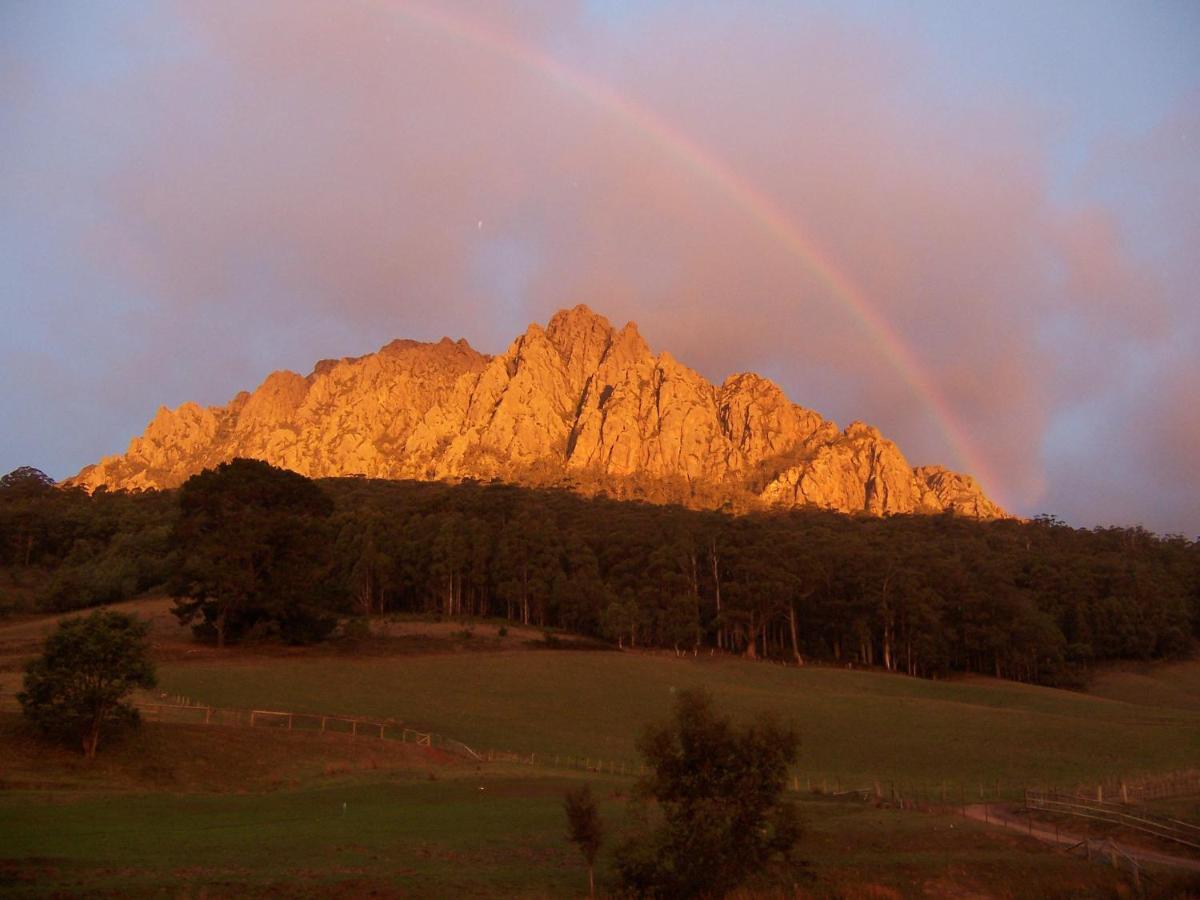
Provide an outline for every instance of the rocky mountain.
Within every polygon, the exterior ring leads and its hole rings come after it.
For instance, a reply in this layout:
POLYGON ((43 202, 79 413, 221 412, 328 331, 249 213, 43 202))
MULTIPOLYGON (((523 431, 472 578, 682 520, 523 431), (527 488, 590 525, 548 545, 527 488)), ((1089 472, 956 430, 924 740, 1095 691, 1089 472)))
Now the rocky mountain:
POLYGON ((557 313, 545 328, 533 323, 503 354, 491 357, 447 338, 435 344, 398 340, 365 357, 320 361, 307 377, 286 371, 272 373, 253 393, 241 392, 227 406, 204 408, 189 402, 172 411, 162 407, 141 437, 133 439, 126 453, 84 468, 73 481, 88 488, 138 489, 174 487, 199 470, 238 456, 258 458, 312 477, 356 475, 397 479, 498 479, 527 484, 563 484, 582 491, 738 509, 811 505, 835 510, 876 514, 950 511, 982 519, 1004 515, 971 478, 937 467, 911 468, 898 448, 871 426, 855 422, 845 429, 792 402, 771 382, 750 372, 731 376, 717 387, 666 353, 653 354, 632 322, 619 329, 583 305, 557 313))

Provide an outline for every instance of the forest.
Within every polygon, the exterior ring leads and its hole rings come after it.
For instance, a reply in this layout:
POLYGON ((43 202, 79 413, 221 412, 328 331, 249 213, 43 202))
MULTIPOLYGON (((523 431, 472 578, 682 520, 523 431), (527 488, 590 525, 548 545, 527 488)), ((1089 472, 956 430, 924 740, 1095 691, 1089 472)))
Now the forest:
POLYGON ((1080 686, 1096 664, 1189 655, 1200 633, 1200 542, 1132 527, 1080 529, 1054 519, 976 521, 950 515, 861 517, 808 509, 735 515, 495 483, 398 482, 351 478, 313 480, 251 460, 236 460, 195 476, 175 491, 93 492, 56 486, 36 469, 19 469, 0 480, 0 615, 93 607, 152 591, 168 591, 200 639, 314 641, 333 634, 340 618, 398 613, 494 618, 588 635, 624 648, 664 648, 683 653, 718 651, 798 663, 810 660, 881 668, 927 678, 968 671, 1045 684, 1080 686))

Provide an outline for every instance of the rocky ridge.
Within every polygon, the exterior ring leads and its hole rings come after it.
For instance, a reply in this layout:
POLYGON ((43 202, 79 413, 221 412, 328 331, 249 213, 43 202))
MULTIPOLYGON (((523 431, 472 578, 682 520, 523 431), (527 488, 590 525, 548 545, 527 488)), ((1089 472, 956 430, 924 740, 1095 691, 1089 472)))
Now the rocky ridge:
POLYGON ((253 393, 241 392, 225 407, 203 408, 193 403, 159 411, 142 435, 133 439, 126 453, 84 468, 72 481, 87 488, 138 489, 174 487, 199 470, 239 456, 257 458, 314 477, 356 475, 394 479, 496 479, 529 484, 565 484, 582 491, 733 508, 814 506, 841 511, 883 514, 950 511, 979 519, 1005 516, 970 477, 933 466, 912 469, 898 448, 871 426, 856 422, 842 430, 818 414, 790 402, 775 384, 750 372, 731 376, 718 387, 664 352, 653 354, 632 322, 619 329, 583 305, 557 313, 544 328, 534 323, 501 356, 484 356, 462 340, 431 343, 398 340, 365 357, 320 361, 307 377, 286 371, 272 373, 253 393))

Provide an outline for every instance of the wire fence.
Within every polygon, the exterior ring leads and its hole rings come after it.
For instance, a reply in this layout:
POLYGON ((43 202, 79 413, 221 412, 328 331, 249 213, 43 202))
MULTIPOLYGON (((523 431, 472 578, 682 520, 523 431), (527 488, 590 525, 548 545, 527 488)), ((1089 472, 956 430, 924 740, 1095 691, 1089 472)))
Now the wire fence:
MULTIPOLYGON (((1097 785, 1095 797, 1099 801, 1120 799, 1123 804, 1151 802, 1157 800, 1188 796, 1200 795, 1200 771, 1188 770, 1164 774, 1140 776, 1111 781, 1097 785)), ((1085 790, 1077 788, 1076 793, 1083 795, 1085 790)))
MULTIPOLYGON (((797 771, 789 773, 786 786, 793 792, 823 798, 869 802, 901 809, 930 810, 960 808, 979 803, 1007 803, 1046 813, 1094 819, 1200 849, 1200 826, 1147 811, 1140 804, 1154 800, 1200 795, 1200 771, 1192 770, 1164 774, 1111 779, 1092 785, 1079 785, 1066 789, 995 780, 966 782, 959 780, 924 781, 888 779, 797 771)), ((456 739, 417 729, 393 719, 264 709, 225 708, 197 702, 188 696, 160 694, 155 699, 137 698, 134 703, 146 720, 190 724, 239 726, 307 734, 319 734, 398 742, 433 748, 476 762, 516 764, 624 777, 642 777, 647 771, 643 762, 601 753, 581 755, 491 748, 477 750, 456 739)), ((7 697, 2 697, 0 707, 17 706, 7 697)))
MULTIPOLYGON (((409 743, 438 749, 476 761, 483 761, 483 756, 462 742, 439 734, 417 730, 391 719, 379 719, 329 714, 303 713, 275 710, 226 708, 190 703, 140 701, 133 704, 145 719, 152 721, 192 724, 240 726, 310 734, 323 734, 409 743)), ((170 700, 188 700, 173 696, 170 700)))
POLYGON ((1085 856, 1088 861, 1107 862, 1116 870, 1127 870, 1133 883, 1134 888, 1138 896, 1142 896, 1143 881, 1155 881, 1138 858, 1130 854, 1109 838, 1101 841, 1084 840, 1066 849, 1068 853, 1079 853, 1085 856))
POLYGON ((1118 803, 1053 792, 1027 791, 1025 801, 1025 810, 1067 815, 1076 818, 1111 824, 1185 846, 1200 851, 1200 826, 1171 817, 1164 816, 1118 803))

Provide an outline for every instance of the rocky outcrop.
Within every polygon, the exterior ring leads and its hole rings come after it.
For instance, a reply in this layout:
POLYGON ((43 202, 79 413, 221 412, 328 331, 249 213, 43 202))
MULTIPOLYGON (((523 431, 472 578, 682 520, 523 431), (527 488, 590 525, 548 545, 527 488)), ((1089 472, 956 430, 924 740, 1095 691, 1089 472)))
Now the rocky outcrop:
POLYGON ((921 489, 922 507, 935 510, 946 510, 965 516, 977 518, 1007 518, 1005 511, 987 497, 972 476, 953 472, 939 466, 923 466, 915 469, 914 474, 921 489))
POLYGON ((731 376, 717 387, 666 353, 653 354, 632 322, 619 329, 584 306, 558 312, 544 328, 534 323, 502 354, 491 358, 447 337, 435 344, 398 340, 365 357, 321 361, 307 377, 290 372, 274 372, 252 393, 241 393, 225 407, 202 408, 189 402, 174 410, 162 409, 124 455, 109 457, 81 471, 73 482, 93 489, 101 485, 127 489, 172 487, 204 468, 238 456, 258 458, 312 477, 343 475, 423 479, 498 478, 517 482, 566 483, 584 490, 611 490, 702 505, 803 506, 876 514, 948 510, 974 518, 1004 515, 971 478, 934 466, 912 469, 894 443, 866 424, 854 423, 843 431, 816 413, 791 403, 774 383, 750 372, 731 376))

